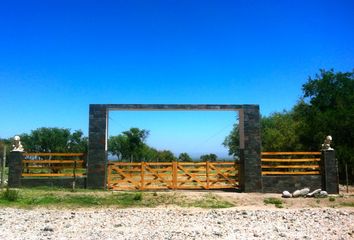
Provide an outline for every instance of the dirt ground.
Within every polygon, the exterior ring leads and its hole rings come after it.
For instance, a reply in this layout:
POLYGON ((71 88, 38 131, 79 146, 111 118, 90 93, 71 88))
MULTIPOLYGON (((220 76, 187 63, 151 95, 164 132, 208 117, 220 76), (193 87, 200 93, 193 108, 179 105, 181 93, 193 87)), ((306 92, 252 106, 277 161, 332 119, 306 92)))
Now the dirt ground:
POLYGON ((278 194, 274 193, 240 193, 236 192, 214 191, 179 191, 180 193, 192 198, 199 198, 204 195, 210 193, 214 194, 219 197, 235 204, 236 208, 249 209, 270 209, 278 208, 273 204, 265 204, 264 200, 268 198, 274 198, 281 199, 283 203, 282 205, 284 209, 303 208, 320 208, 324 207, 337 208, 348 208, 354 211, 354 186, 349 186, 348 193, 346 191, 346 186, 340 185, 340 193, 337 195, 330 195, 326 198, 290 198, 286 199, 281 197, 281 193, 278 194))

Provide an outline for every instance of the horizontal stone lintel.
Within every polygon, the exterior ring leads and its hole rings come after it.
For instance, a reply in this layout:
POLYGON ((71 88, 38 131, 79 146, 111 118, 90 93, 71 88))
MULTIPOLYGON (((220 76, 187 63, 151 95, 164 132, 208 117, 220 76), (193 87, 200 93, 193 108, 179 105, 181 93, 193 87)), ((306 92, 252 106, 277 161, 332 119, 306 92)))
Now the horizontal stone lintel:
POLYGON ((100 109, 105 108, 109 110, 151 110, 162 111, 167 110, 165 111, 172 110, 207 110, 214 111, 212 110, 219 111, 233 111, 237 110, 254 108, 259 109, 259 105, 247 104, 243 105, 221 104, 90 104, 90 108, 100 109))

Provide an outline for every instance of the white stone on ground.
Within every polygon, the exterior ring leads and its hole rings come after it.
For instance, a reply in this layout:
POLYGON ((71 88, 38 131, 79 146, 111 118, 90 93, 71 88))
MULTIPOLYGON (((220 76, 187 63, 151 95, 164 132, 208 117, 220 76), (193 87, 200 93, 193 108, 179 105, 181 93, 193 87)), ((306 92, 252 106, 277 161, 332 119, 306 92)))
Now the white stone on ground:
POLYGON ((294 191, 292 195, 294 196, 292 197, 297 197, 306 196, 310 191, 310 189, 308 188, 302 188, 304 189, 294 191))
POLYGON ((292 194, 288 191, 283 191, 282 193, 282 197, 285 198, 291 198, 292 196, 292 194))

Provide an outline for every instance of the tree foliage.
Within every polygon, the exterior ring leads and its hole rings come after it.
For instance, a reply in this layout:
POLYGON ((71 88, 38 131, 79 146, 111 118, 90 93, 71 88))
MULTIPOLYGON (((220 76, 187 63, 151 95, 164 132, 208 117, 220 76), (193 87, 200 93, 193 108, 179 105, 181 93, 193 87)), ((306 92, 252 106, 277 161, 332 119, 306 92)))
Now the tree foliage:
POLYGON ((228 148, 228 152, 230 156, 232 156, 236 159, 238 158, 239 154, 239 149, 240 151, 239 144, 240 139, 239 136, 239 127, 237 123, 233 125, 233 128, 229 135, 227 136, 226 137, 222 144, 224 145, 224 147, 228 148))
POLYGON ((25 151, 30 152, 87 152, 87 145, 88 139, 83 134, 82 130, 75 130, 72 134, 70 129, 60 128, 49 128, 44 127, 32 130, 30 134, 20 134, 22 144, 23 144, 25 151))
POLYGON ((295 151, 302 150, 303 147, 299 140, 299 136, 297 134, 298 122, 294 120, 293 114, 292 110, 291 112, 284 111, 280 113, 274 113, 267 117, 261 117, 261 125, 262 147, 262 151, 295 151))
POLYGON ((158 154, 158 161, 161 162, 169 162, 176 161, 177 159, 174 155, 170 150, 162 150, 164 151, 159 151, 158 154))
POLYGON ((352 180, 354 176, 354 96, 354 71, 345 73, 339 72, 321 70, 314 78, 309 78, 307 83, 303 85, 303 96, 299 103, 294 107, 295 119, 301 123, 301 127, 298 128, 298 132, 300 141, 311 150, 318 150, 325 137, 330 134, 333 138, 333 145, 336 151, 336 155, 339 162, 339 167, 340 177, 344 177, 344 169, 345 163, 347 163, 352 180))
POLYGON ((178 156, 178 161, 185 162, 192 162, 192 158, 188 155, 190 154, 183 152, 185 153, 180 153, 179 158, 178 156))
POLYGON ((144 149, 146 152, 146 146, 145 142, 149 134, 149 131, 143 129, 135 128, 129 128, 131 130, 125 131, 121 134, 117 136, 111 136, 108 141, 108 149, 112 154, 117 156, 119 160, 127 160, 133 162, 139 162, 143 160, 144 156, 144 149))
MULTIPOLYGON (((302 87, 303 95, 291 111, 285 111, 278 113, 274 113, 269 116, 261 118, 261 123, 262 151, 317 151, 321 149, 321 145, 327 135, 333 136, 333 146, 336 151, 336 155, 339 162, 339 174, 342 179, 345 175, 344 168, 347 162, 350 175, 349 178, 354 179, 354 83, 354 71, 345 73, 339 72, 320 70, 320 73, 309 79, 302 87)), ((238 126, 235 124, 233 129, 225 139, 223 145, 229 149, 229 155, 238 156, 239 139, 238 126)))
POLYGON ((217 161, 217 157, 218 158, 216 154, 211 153, 209 154, 201 155, 200 158, 202 161, 208 161, 213 162, 217 161))
POLYGON ((149 146, 145 142, 149 135, 149 131, 147 130, 136 128, 130 128, 130 130, 122 132, 123 133, 116 136, 111 136, 108 141, 108 149, 112 155, 117 156, 118 160, 122 161, 135 162, 139 162, 143 161, 148 162, 156 161, 163 162, 169 162, 177 160, 172 152, 168 150, 159 151, 149 146))
POLYGON ((6 152, 6 156, 8 156, 10 151, 11 151, 11 141, 8 139, 1 139, 0 137, 0 159, 3 159, 4 155, 4 149, 6 152))

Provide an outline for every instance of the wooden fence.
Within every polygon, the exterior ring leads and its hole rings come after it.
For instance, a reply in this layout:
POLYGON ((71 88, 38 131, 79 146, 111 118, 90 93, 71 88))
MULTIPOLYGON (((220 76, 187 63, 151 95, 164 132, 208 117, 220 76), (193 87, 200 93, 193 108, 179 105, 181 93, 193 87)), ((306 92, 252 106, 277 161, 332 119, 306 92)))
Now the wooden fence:
POLYGON ((84 153, 24 153, 23 155, 25 159, 22 162, 22 178, 31 177, 81 177, 86 175, 86 167, 84 164, 84 153))
POLYGON ((170 189, 213 189, 238 188, 238 166, 233 162, 149 162, 133 163, 111 162, 108 165, 107 188, 113 190, 147 190, 170 189))
POLYGON ((320 158, 321 152, 262 152, 261 156, 262 168, 262 175, 320 175, 320 158))

